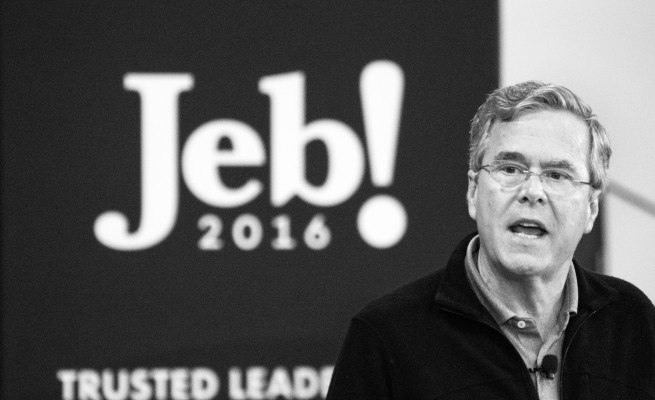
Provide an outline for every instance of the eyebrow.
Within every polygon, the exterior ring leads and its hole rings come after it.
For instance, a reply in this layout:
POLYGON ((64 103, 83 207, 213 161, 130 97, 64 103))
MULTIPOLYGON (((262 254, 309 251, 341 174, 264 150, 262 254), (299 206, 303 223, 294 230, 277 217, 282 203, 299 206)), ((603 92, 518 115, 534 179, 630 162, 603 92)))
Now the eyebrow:
POLYGON ((517 152, 513 152, 501 151, 503 152, 499 152, 494 158, 494 161, 517 161, 527 165, 527 160, 525 156, 521 153, 517 152))
POLYGON ((574 167, 569 161, 561 159, 553 159, 543 163, 543 167, 546 168, 565 169, 570 171, 574 171, 575 169, 574 167))
MULTIPOLYGON (((524 154, 517 152, 502 151, 495 156, 493 161, 513 161, 522 163, 527 166, 528 162, 524 154)), ((541 167, 547 169, 551 168, 560 169, 564 169, 574 171, 575 169, 573 165, 570 161, 564 159, 560 159, 554 158, 542 163, 541 162, 541 167)))

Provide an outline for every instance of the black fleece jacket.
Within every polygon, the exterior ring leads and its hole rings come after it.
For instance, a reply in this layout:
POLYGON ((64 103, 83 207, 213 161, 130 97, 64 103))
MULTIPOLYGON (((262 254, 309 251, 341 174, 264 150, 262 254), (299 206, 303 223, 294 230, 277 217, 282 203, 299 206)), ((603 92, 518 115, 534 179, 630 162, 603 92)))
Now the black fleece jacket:
MULTIPOLYGON (((464 265, 467 245, 473 234, 459 244, 445 268, 407 285, 369 304, 353 318, 336 365, 328 394, 327 400, 444 399, 538 399, 538 395, 521 356, 500 330, 488 312, 480 303, 467 281, 464 265)), ((624 281, 585 270, 574 262, 579 288, 578 314, 572 317, 566 330, 558 377, 562 379, 561 399, 621 399, 626 400, 655 399, 655 307, 639 289, 624 281)))

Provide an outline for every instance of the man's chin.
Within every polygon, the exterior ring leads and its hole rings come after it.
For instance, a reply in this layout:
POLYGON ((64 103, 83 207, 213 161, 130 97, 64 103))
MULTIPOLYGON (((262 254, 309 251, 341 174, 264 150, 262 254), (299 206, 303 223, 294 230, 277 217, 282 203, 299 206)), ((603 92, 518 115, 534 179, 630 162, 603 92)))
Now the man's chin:
POLYGON ((518 278, 523 277, 527 277, 541 275, 551 270, 551 263, 548 262, 549 258, 543 255, 522 253, 520 254, 512 254, 505 258, 505 261, 503 267, 507 273, 518 278))

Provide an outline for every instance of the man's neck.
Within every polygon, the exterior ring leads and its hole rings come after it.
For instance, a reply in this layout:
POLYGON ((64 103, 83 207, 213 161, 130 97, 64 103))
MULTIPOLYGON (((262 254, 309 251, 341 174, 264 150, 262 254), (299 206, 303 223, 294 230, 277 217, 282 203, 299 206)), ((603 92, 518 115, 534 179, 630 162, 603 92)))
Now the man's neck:
POLYGON ((494 267, 481 249, 478 261, 478 268, 483 281, 500 301, 519 316, 532 318, 536 320, 539 331, 543 332, 553 329, 557 321, 557 317, 562 305, 564 290, 569 269, 565 265, 554 273, 547 276, 538 275, 524 276, 509 276, 501 274, 498 269, 494 267))

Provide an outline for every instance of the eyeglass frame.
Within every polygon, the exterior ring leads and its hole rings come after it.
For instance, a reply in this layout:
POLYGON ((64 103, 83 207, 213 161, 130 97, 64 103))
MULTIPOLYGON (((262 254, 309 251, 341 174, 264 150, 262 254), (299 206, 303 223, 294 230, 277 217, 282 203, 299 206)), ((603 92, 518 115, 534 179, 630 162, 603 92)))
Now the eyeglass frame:
MULTIPOLYGON (((508 163, 502 163, 497 166, 501 167, 504 165, 510 165, 523 173, 524 177, 523 181, 520 182, 515 185, 511 186, 505 185, 493 178, 492 171, 485 168, 492 167, 492 164, 488 164, 481 166, 479 170, 475 173, 476 179, 482 169, 489 173, 493 180, 505 187, 510 188, 516 188, 522 185, 529 180, 530 176, 534 175, 538 177, 542 183, 548 185, 543 179, 545 172, 549 172, 549 170, 544 171, 540 172, 536 172, 525 169, 516 164, 508 163)), ((577 184, 584 184, 588 185, 593 188, 594 188, 592 183, 574 179, 564 172, 560 172, 570 181, 577 184)), ((546 177, 547 181, 554 182, 548 178, 546 177)))

